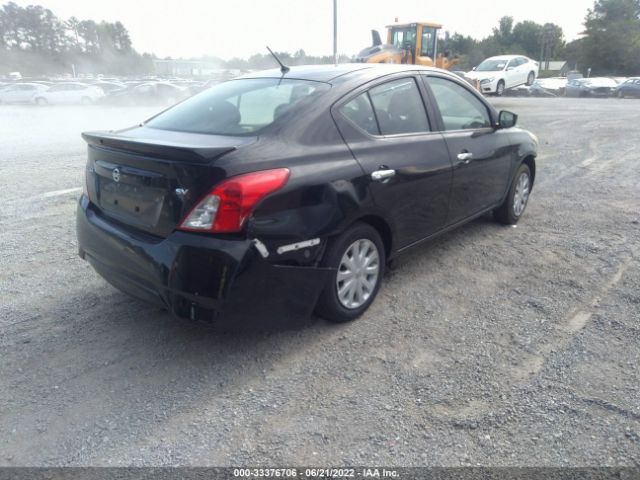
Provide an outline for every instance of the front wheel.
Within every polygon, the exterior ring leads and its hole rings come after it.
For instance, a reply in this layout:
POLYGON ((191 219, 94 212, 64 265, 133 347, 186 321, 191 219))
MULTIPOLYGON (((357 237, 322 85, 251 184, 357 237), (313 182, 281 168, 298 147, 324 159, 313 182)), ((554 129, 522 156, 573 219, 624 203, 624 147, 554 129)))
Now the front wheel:
POLYGON ((316 314, 330 321, 342 323, 356 319, 365 312, 374 300, 379 289, 384 271, 385 261, 385 252, 381 238, 377 231, 369 225, 364 223, 356 223, 331 242, 328 247, 323 260, 323 266, 331 268, 332 272, 329 276, 319 299, 315 310, 316 314))
POLYGON ((494 215, 497 221, 506 225, 512 225, 516 224, 524 213, 532 187, 531 172, 528 165, 522 164, 518 169, 508 193, 502 205, 494 210, 494 215))
POLYGON ((496 91, 496 95, 498 96, 502 96, 504 94, 505 88, 505 82, 502 80, 500 80, 497 85, 496 91))

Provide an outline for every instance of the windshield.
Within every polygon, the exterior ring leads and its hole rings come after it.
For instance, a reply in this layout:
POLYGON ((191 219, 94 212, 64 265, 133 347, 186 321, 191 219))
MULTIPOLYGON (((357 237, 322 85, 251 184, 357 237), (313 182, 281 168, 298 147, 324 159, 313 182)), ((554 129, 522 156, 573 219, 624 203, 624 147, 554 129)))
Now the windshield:
POLYGON ((226 135, 253 135, 268 126, 289 111, 307 106, 330 88, 329 84, 319 82, 273 78, 235 80, 216 85, 192 97, 151 119, 145 124, 152 128, 199 133, 226 135))
POLYGON ((489 59, 482 62, 476 69, 478 71, 499 71, 504 70, 508 61, 506 60, 493 60, 489 59))

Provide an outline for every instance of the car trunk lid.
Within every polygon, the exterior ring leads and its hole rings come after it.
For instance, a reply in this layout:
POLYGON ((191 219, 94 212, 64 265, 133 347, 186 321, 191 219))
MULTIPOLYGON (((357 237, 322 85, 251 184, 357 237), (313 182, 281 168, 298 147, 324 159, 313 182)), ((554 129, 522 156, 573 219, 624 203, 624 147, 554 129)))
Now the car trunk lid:
POLYGON ((254 137, 239 137, 197 134, 137 127, 121 132, 89 132, 82 135, 88 144, 87 187, 92 203, 106 216, 129 227, 160 237, 166 237, 176 228, 181 220, 204 194, 226 177, 226 171, 214 165, 216 159, 254 141, 254 137))

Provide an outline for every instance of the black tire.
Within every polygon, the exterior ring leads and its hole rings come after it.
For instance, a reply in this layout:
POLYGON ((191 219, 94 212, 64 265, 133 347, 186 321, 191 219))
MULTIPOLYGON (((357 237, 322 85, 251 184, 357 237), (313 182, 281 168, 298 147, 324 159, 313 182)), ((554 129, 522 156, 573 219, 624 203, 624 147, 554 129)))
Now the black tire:
POLYGON ((528 76, 526 85, 529 86, 533 85, 533 84, 535 81, 535 74, 532 70, 532 72, 530 72, 528 76))
POLYGON ((501 96, 504 94, 505 88, 505 82, 502 80, 500 80, 497 85, 496 90, 496 94, 497 96, 501 96))
POLYGON ((351 321, 362 315, 368 308, 374 300, 379 290, 384 272, 386 257, 383 243, 377 230, 368 224, 359 222, 353 225, 340 235, 329 242, 321 265, 334 269, 328 278, 315 309, 315 314, 332 322, 341 323, 351 321), (337 278, 341 261, 343 257, 351 246, 358 240, 368 240, 377 248, 378 260, 378 271, 375 286, 369 294, 368 298, 357 308, 348 308, 339 300, 337 278))
POLYGON ((496 220, 501 223, 507 225, 513 225, 517 223, 524 213, 531 192, 532 182, 531 172, 529 166, 523 163, 518 169, 504 201, 501 206, 495 209, 493 213, 496 220), (516 191, 519 182, 523 174, 526 174, 528 182, 528 190, 527 195, 521 210, 517 212, 514 207, 516 191))

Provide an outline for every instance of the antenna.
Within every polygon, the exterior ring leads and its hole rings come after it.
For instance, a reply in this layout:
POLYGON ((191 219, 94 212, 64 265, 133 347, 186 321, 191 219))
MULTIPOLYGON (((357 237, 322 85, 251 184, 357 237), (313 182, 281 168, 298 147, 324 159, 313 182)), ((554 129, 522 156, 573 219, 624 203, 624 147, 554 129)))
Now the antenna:
POLYGON ((269 47, 270 46, 266 46, 267 49, 270 53, 273 56, 280 66, 280 69, 283 75, 290 71, 290 68, 284 65, 281 61, 276 55, 269 47))

